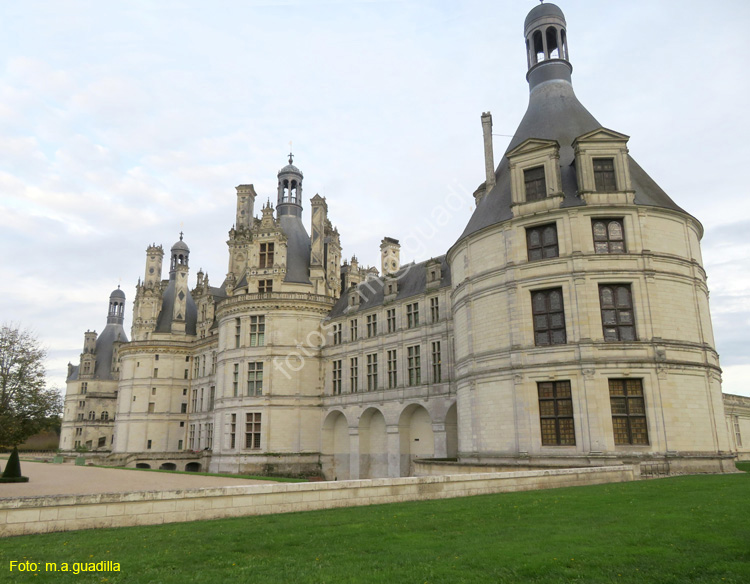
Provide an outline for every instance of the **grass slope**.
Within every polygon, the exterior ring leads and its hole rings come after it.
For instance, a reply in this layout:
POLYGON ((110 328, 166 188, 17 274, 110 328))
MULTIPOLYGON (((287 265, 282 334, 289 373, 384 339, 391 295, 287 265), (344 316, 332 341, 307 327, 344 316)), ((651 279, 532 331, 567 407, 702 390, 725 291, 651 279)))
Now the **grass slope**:
POLYGON ((750 474, 716 476, 690 476, 640 482, 312 512, 148 527, 89 531, 10 538, 0 541, 0 581, 18 582, 187 583, 209 582, 360 583, 597 582, 637 583, 650 582, 682 584, 687 582, 750 583, 750 474), (54 573, 8 574, 9 560, 26 560, 42 562, 80 562, 110 560, 120 563, 122 571, 81 575, 54 573))

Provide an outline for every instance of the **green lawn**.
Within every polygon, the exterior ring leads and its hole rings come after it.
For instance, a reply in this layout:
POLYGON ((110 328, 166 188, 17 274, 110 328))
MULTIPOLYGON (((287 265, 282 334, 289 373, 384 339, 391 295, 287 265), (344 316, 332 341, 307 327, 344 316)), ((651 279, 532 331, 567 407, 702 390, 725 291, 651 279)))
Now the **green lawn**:
POLYGON ((353 583, 368 582, 399 583, 554 582, 683 583, 687 582, 750 583, 750 474, 678 477, 630 483, 477 497, 148 527, 102 530, 10 538, 0 541, 0 581, 21 582, 224 583, 353 583), (37 575, 8 574, 10 559, 43 562, 79 562, 109 560, 121 563, 121 572, 73 575, 40 571, 37 575))

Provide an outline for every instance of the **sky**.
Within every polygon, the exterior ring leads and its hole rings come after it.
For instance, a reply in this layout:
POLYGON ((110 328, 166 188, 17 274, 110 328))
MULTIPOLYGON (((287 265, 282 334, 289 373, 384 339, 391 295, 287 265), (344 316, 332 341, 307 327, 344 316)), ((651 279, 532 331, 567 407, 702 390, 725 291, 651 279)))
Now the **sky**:
MULTIPOLYGON (((255 212, 268 199, 275 202, 276 176, 291 149, 303 174, 304 222, 309 227, 309 198, 317 193, 327 198, 330 219, 340 230, 344 256, 379 268, 379 244, 384 235, 402 240, 402 263, 444 254, 461 233, 473 210, 472 192, 485 179, 480 113, 493 112, 495 161, 500 160, 528 105, 523 21, 537 0, 387 1, 160 0, 156 1, 0 0, 0 322, 16 323, 33 331, 47 349, 49 382, 63 389, 68 361, 78 362, 85 330, 103 330, 110 292, 120 284, 127 296, 125 328, 129 331, 136 282, 144 274, 146 246, 156 242, 168 250, 182 231, 191 251, 191 286, 199 267, 219 286, 227 271, 226 239, 235 217, 235 185, 253 183, 259 195, 255 212)), ((558 0, 566 18, 574 87, 581 102, 604 126, 629 135, 630 154, 678 204, 700 220, 705 228, 702 244, 715 335, 726 393, 750 395, 750 201, 745 177, 748 155, 747 23, 750 5, 746 0, 594 2, 590 0, 558 0)))

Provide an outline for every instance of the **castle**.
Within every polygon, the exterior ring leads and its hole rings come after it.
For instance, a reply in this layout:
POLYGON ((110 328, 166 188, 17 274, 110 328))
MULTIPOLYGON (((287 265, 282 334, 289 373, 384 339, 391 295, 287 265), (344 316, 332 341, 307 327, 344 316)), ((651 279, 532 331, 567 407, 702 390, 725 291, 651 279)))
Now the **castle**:
POLYGON ((147 248, 145 273, 136 288, 130 341, 123 329, 125 294, 117 288, 111 295, 106 327, 100 336, 87 331, 79 365, 69 367, 61 448, 100 451, 108 463, 152 468, 313 475, 334 479, 389 477, 507 467, 574 466, 639 463, 644 472, 718 472, 733 469, 733 448, 724 418, 718 357, 714 345, 700 245, 702 225, 674 202, 628 154, 628 136, 602 126, 577 99, 572 86, 565 16, 557 6, 543 3, 530 11, 524 27, 530 97, 527 111, 499 164, 494 163, 491 114, 483 113, 486 178, 474 194, 477 206, 462 235, 441 257, 401 266, 399 240, 387 237, 381 243, 381 271, 344 260, 339 234, 329 219, 326 199, 312 196, 310 234, 301 220, 303 175, 292 160, 279 171, 276 205, 265 204, 256 218, 254 185, 237 186, 235 223, 228 236, 228 274, 217 288, 199 271, 194 289, 188 286, 190 250, 181 236, 168 253, 169 279, 162 280, 163 248, 153 244, 147 248))

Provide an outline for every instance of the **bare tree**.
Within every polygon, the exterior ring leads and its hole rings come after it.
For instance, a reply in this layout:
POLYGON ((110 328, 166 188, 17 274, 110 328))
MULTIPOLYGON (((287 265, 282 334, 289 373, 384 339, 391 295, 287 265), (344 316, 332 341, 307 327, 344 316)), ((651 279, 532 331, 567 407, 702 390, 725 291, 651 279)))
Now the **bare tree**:
POLYGON ((37 338, 30 332, 17 325, 5 323, 0 328, 0 446, 15 446, 47 426, 50 419, 60 415, 62 411, 62 397, 56 389, 46 387, 44 360, 47 352, 41 347, 37 338))

